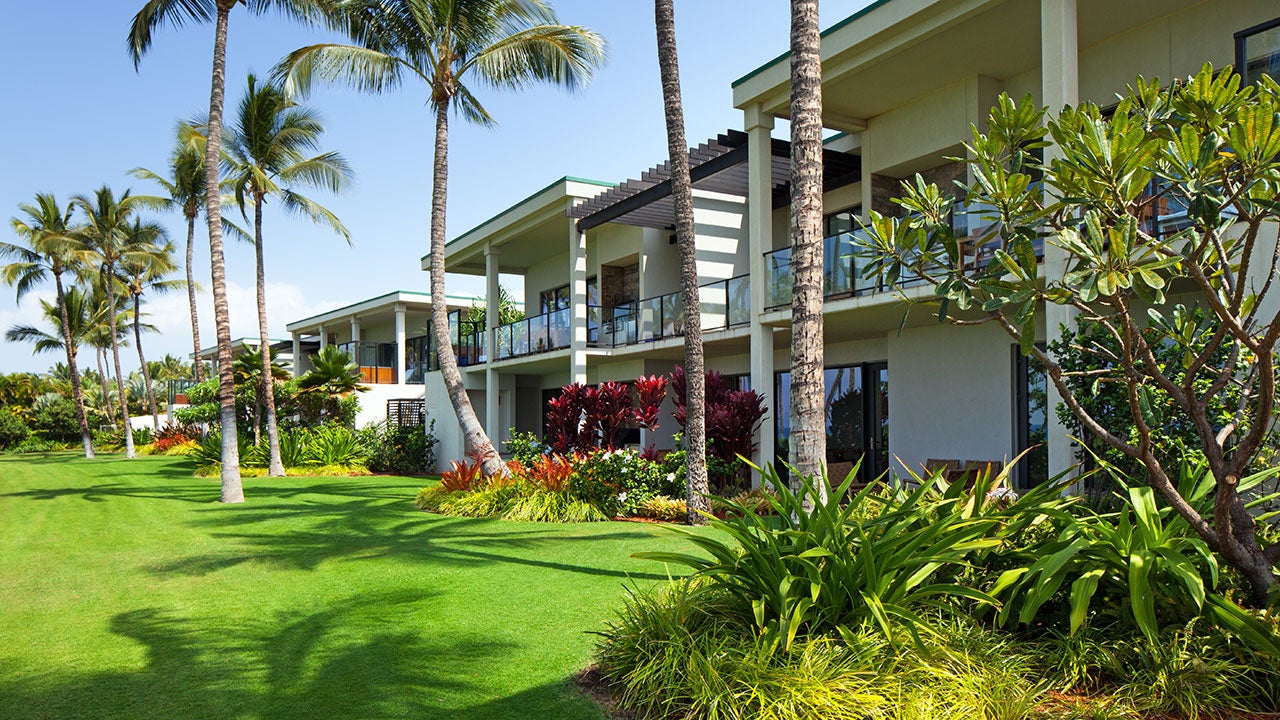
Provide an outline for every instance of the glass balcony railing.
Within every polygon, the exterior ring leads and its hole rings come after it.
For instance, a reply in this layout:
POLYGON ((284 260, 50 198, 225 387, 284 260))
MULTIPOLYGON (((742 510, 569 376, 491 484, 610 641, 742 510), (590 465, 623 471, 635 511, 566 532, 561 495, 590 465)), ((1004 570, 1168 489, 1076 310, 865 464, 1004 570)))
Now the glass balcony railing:
MULTIPOLYGON (((600 347, 615 347, 654 341, 683 335, 684 327, 683 292, 674 292, 614 307, 590 306, 588 314, 588 337, 591 344, 600 347)), ((748 324, 750 316, 749 276, 744 275, 699 286, 702 330, 706 332, 748 324)))
MULTIPOLYGON (((494 359, 499 360, 552 351, 568 347, 571 339, 570 326, 571 312, 567 308, 556 311, 523 319, 523 320, 498 327, 495 332, 496 337, 494 359)), ((487 359, 486 354, 481 353, 479 361, 483 362, 487 359)), ((477 344, 482 348, 484 339, 477 339, 477 344)), ((484 335, 482 331, 476 335, 484 335)))
MULTIPOLYGON (((859 278, 860 268, 855 255, 855 240, 863 231, 843 232, 823 239, 824 298, 837 298, 877 291, 884 288, 876 278, 859 278)), ((765 254, 765 306, 771 308, 787 305, 792 301, 791 247, 786 247, 765 254)))
POLYGON ((394 384, 398 381, 396 377, 396 343, 350 342, 339 345, 339 349, 353 359, 359 368, 360 382, 366 384, 394 384))

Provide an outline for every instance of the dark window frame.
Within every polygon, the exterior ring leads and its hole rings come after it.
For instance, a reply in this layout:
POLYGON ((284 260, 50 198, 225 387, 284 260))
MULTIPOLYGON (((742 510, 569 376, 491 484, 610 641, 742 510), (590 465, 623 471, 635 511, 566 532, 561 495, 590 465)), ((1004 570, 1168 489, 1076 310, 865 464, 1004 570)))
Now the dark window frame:
MULTIPOLYGON (((1034 357, 1023 355, 1018 345, 1010 345, 1013 361, 1012 385, 1013 409, 1012 415, 1013 429, 1013 440, 1012 455, 1016 456, 1030 446, 1030 398, 1029 387, 1031 363, 1035 361, 1034 357)), ((1028 453, 1014 467, 1013 478, 1014 486, 1022 490, 1034 487, 1029 476, 1032 453, 1028 453)), ((1047 374, 1044 378, 1046 391, 1045 424, 1046 437, 1043 449, 1047 463, 1048 443, 1048 429, 1051 424, 1050 409, 1048 405, 1048 381, 1047 374)), ((1043 351, 1046 347, 1045 343, 1037 342, 1035 346, 1043 351)), ((1045 481, 1047 477, 1039 481, 1045 481)))

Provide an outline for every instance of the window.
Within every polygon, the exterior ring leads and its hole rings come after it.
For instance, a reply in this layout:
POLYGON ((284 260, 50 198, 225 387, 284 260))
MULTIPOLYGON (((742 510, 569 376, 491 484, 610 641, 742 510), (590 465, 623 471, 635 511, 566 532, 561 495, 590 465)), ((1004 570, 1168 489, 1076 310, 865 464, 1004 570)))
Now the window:
MULTIPOLYGON (((861 460, 860 481, 867 482, 879 476, 888 469, 888 364, 881 362, 828 368, 824 370, 827 438, 827 463, 831 480, 839 483, 856 462, 861 460)), ((790 372, 783 371, 776 374, 775 393, 775 428, 777 457, 784 461, 788 455, 788 438, 790 431, 790 372)), ((779 467, 780 475, 786 469, 779 467)))
POLYGON ((1280 17, 1235 33, 1235 66, 1246 84, 1256 83, 1263 73, 1275 78, 1280 78, 1280 17))
MULTIPOLYGON (((1014 360, 1014 455, 1027 451, 1015 468, 1014 479, 1019 488, 1031 488, 1048 480, 1048 449, 1047 445, 1048 415, 1048 390, 1046 374, 1038 361, 1022 354, 1018 346, 1014 345, 1012 349, 1014 360)), ((1037 344, 1042 350, 1044 344, 1037 344)))
POLYGON ((539 297, 539 314, 546 314, 565 309, 570 307, 571 299, 569 285, 566 284, 553 289, 542 291, 539 297))

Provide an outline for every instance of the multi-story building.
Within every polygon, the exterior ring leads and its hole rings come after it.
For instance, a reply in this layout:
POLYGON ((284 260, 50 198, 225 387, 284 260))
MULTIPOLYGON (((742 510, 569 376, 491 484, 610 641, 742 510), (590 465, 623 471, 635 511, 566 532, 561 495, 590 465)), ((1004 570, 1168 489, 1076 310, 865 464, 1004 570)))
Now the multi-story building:
MULTIPOLYGON (((1046 405, 1053 402, 1043 379, 999 328, 940 325, 926 308, 906 315, 902 295, 931 293, 924 284, 887 287, 863 276, 852 239, 871 210, 892 215, 901 181, 918 174, 945 187, 972 179, 962 156, 971 125, 983 128, 990 107, 1001 92, 1053 109, 1087 100, 1106 106, 1139 75, 1166 79, 1194 74, 1206 61, 1219 68, 1235 63, 1250 75, 1280 72, 1280 9, 1269 0, 880 0, 822 33, 824 125, 834 133, 825 143, 825 358, 829 465, 835 475, 861 458, 868 475, 899 465, 915 468, 933 460, 1005 461, 1035 444, 1039 456, 1019 469, 1022 483, 1065 470, 1074 462, 1070 441, 1046 405)), ((500 443, 511 428, 541 433, 547 397, 569 382, 596 383, 670 371, 683 356, 679 266, 668 172, 662 164, 618 185, 564 177, 448 243, 447 270, 486 277, 488 323, 468 323, 456 312, 451 326, 465 383, 490 436, 500 443), (499 274, 523 275, 526 319, 506 326, 496 323, 499 274)), ((776 120, 788 117, 790 66, 784 54, 733 83, 734 105, 743 111, 744 124, 691 150, 706 365, 767 396, 769 411, 757 438, 763 460, 784 454, 789 427, 789 146, 774 134, 776 120)), ((426 403, 438 419, 452 414, 445 396, 427 373, 426 403)), ((443 422, 441 458, 463 455, 455 423, 443 422)), ((1041 309, 1042 341, 1051 341, 1064 317, 1053 308, 1041 309)), ((674 424, 668 415, 659 434, 635 441, 669 447, 674 424)), ((956 207, 955 229, 975 233, 980 220, 956 207)), ((1045 273, 1060 272, 1062 259, 1047 251, 1045 273)), ((1177 209, 1169 207, 1161 222, 1177 223, 1177 209)))
MULTIPOLYGON (((360 384, 365 390, 360 393, 360 410, 356 419, 359 426, 388 419, 420 418, 425 410, 426 387, 439 376, 428 372, 426 337, 431 308, 430 293, 401 290, 365 300, 287 324, 292 341, 283 341, 296 361, 291 365, 296 377, 311 369, 310 357, 331 344, 347 353, 359 366, 360 384)), ((448 297, 450 309, 461 311, 480 303, 478 298, 452 295, 448 297)))

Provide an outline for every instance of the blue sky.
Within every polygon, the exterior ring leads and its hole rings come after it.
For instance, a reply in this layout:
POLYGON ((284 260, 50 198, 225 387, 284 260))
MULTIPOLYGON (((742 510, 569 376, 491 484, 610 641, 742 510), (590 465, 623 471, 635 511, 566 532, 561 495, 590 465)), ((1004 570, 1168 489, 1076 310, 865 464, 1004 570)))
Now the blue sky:
MULTIPOLYGON (((21 3, 0 30, 3 96, 11 98, 0 118, 0 210, 9 218, 37 192, 53 192, 62 200, 109 183, 115 190, 154 191, 127 173, 136 165, 163 171, 176 121, 208 109, 212 29, 208 25, 161 30, 136 73, 125 48, 126 29, 142 0, 21 3)), ((452 238, 564 174, 618 182, 662 161, 666 150, 651 4, 639 0, 558 0, 561 21, 594 27, 609 40, 611 60, 587 89, 575 95, 544 87, 519 94, 482 92, 481 99, 500 125, 493 130, 451 123, 448 235, 452 238)), ((326 149, 343 151, 359 175, 354 188, 339 197, 313 195, 338 214, 353 234, 350 246, 327 231, 268 207, 264 230, 271 332, 282 337, 288 321, 395 289, 427 289, 418 259, 427 249, 432 127, 422 87, 409 84, 393 94, 369 97, 343 89, 318 89, 307 102, 326 117, 326 149)), ((782 0, 676 0, 677 26, 688 139, 692 144, 741 123, 741 113, 732 107, 730 82, 785 50, 788 40, 788 4, 782 0)), ((297 47, 334 38, 271 16, 255 17, 238 8, 231 17, 226 102, 229 112, 242 93, 248 71, 265 75, 280 57, 297 47)), ((144 338, 148 357, 190 352, 189 323, 185 292, 151 301, 149 312, 162 333, 144 338)), ((233 336, 257 334, 253 313, 253 254, 250 245, 229 243, 227 253, 233 336)), ((0 342, 0 372, 42 371, 59 358, 52 355, 32 357, 29 347, 0 342)), ((209 345, 213 337, 206 237, 198 228, 195 266, 206 291, 201 296, 201 334, 209 345)), ((35 296, 16 306, 11 289, 0 287, 0 329, 37 321, 35 296)), ((823 0, 824 28, 861 8, 868 0, 823 0)), ((163 217, 177 246, 185 242, 185 225, 176 216, 163 217)), ((450 277, 449 292, 476 292, 482 289, 473 279, 450 277)), ((132 348, 121 357, 126 367, 137 367, 132 348)))

